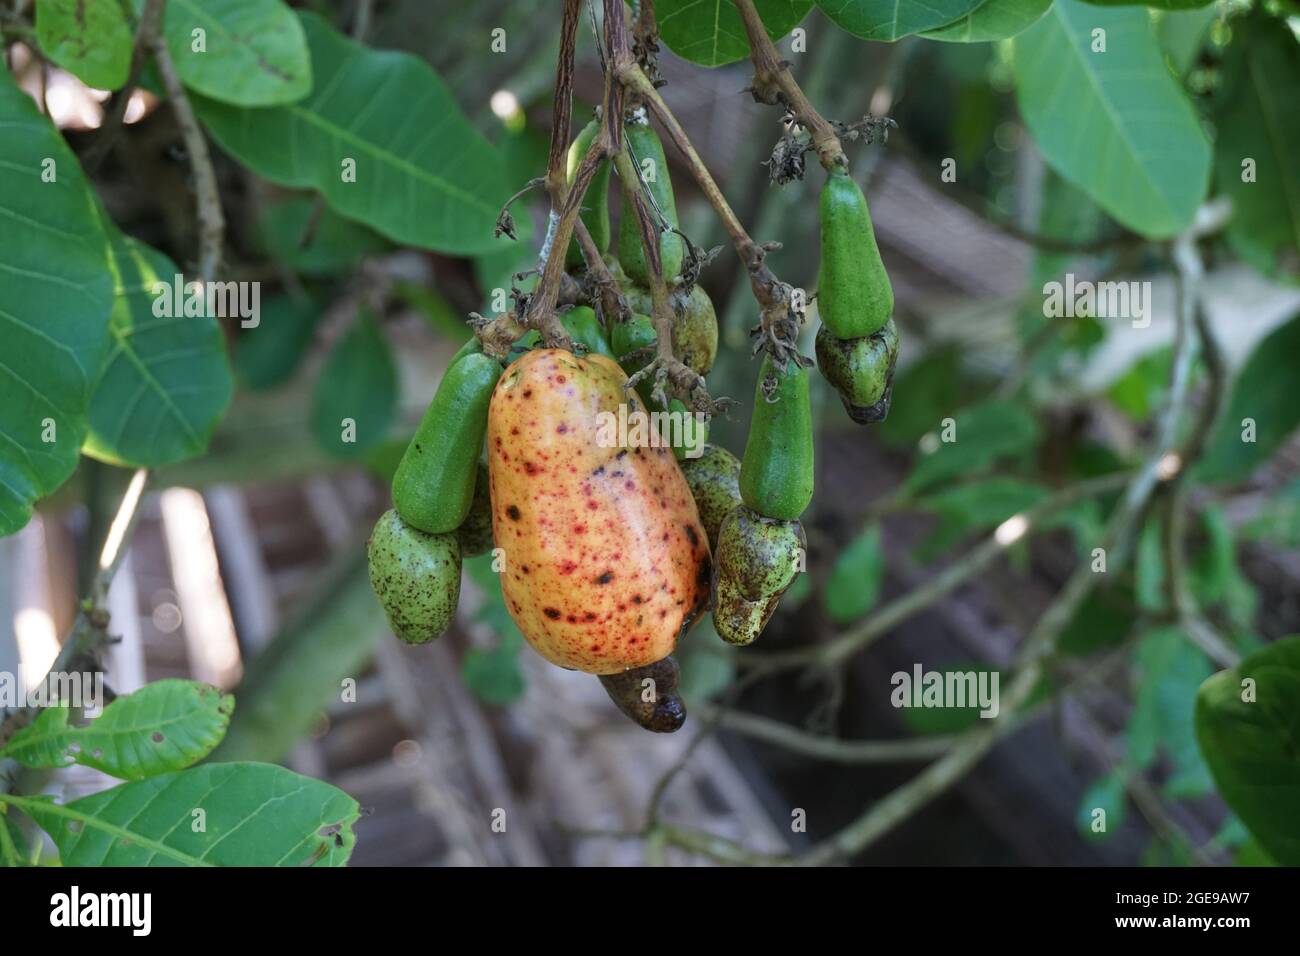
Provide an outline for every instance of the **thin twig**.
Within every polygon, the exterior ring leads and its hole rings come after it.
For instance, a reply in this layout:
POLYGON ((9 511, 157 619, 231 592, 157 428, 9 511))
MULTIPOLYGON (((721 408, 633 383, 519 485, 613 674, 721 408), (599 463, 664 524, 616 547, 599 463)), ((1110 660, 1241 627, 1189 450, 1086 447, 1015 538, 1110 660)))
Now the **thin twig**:
POLYGON ((215 175, 205 137, 197 120, 163 38, 159 35, 153 38, 152 48, 165 91, 172 106, 191 166, 196 196, 199 237, 198 269, 200 278, 205 284, 214 280, 221 261, 225 223, 215 175))

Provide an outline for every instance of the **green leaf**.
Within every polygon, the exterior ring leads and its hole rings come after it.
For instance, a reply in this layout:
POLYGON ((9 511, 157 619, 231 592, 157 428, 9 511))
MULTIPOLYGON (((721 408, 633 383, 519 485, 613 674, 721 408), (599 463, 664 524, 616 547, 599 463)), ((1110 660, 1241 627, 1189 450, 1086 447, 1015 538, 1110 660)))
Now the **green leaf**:
POLYGON ((816 0, 817 6, 842 29, 862 39, 885 41, 892 41, 908 35, 944 26, 964 17, 983 4, 987 0, 816 0))
POLYGON ((1209 5, 1199 9, 1164 12, 1157 21, 1156 31, 1162 48, 1172 64, 1177 76, 1184 77, 1194 65, 1201 50, 1205 43, 1210 25, 1220 16, 1216 5, 1209 5))
POLYGON ((1238 565, 1235 539, 1221 507, 1216 502, 1208 502, 1199 515, 1206 537, 1206 546, 1197 552, 1188 569, 1191 589, 1204 608, 1222 607, 1231 621, 1240 628, 1247 628, 1252 624, 1258 605, 1259 596, 1253 585, 1238 565))
POLYGON ((53 62, 76 76, 88 86, 99 90, 116 90, 125 84, 128 77, 133 49, 133 37, 117 0, 36 0, 35 23, 37 41, 43 54, 53 62))
POLYGON ((830 572, 825 591, 825 603, 829 616, 836 622, 842 624, 852 621, 869 611, 878 599, 884 571, 885 561, 879 526, 873 524, 854 538, 838 556, 830 572))
POLYGON ((315 392, 312 413, 313 433, 320 447, 338 458, 360 458, 367 449, 384 441, 396 411, 398 396, 397 373, 389 346, 378 325, 369 312, 364 312, 335 346, 321 371, 315 392))
POLYGON ((88 417, 89 429, 83 451, 109 463, 153 468, 202 454, 229 404, 233 386, 221 328, 213 314, 191 315, 176 312, 172 296, 179 269, 163 254, 110 228, 116 296, 109 325, 110 347, 102 363, 88 417), (173 314, 159 316, 155 310, 166 302, 173 314))
POLYGON ((1119 378, 1114 381, 1106 392, 1106 396, 1122 411, 1136 421, 1143 422, 1149 418, 1162 401, 1169 381, 1172 361, 1172 347, 1162 347, 1140 358, 1119 378))
POLYGON ((1126 816, 1127 794, 1123 770, 1115 770, 1096 780, 1087 788, 1081 797, 1076 820, 1079 831, 1085 838, 1099 843, 1109 838, 1122 826, 1126 816), (1095 813, 1099 810, 1104 811, 1104 818, 1096 818, 1095 813), (1104 823, 1104 829, 1097 829, 1104 823))
POLYGON ((958 477, 969 477, 987 468, 1000 459, 1023 453, 1033 448, 1038 440, 1038 424, 1032 413, 1022 405, 1000 401, 988 401, 959 411, 952 416, 952 429, 942 424, 934 435, 933 449, 918 460, 904 487, 914 492, 946 480, 958 477))
POLYGON ((30 857, 30 851, 24 834, 10 814, 3 812, 8 809, 0 803, 0 826, 5 830, 0 835, 0 867, 16 867, 25 865, 30 857))
POLYGON ((1137 541, 1134 572, 1135 584, 1135 597, 1139 608, 1144 611, 1158 613, 1165 609, 1165 566, 1161 548, 1159 526, 1153 521, 1149 521, 1142 527, 1137 541))
POLYGON ((1017 97, 1024 118, 1048 164, 1091 196, 1111 217, 1148 238, 1167 238, 1186 228, 1207 192, 1210 149, 1192 106, 1166 67, 1145 9, 1102 9, 1071 0, 1057 0, 1047 15, 1013 41, 1017 97), (1093 52, 1103 35, 1104 30, 1105 52, 1093 52))
POLYGON ((235 370, 241 382, 253 390, 268 389, 288 381, 299 367, 311 343, 322 308, 319 302, 309 296, 302 299, 286 294, 273 297, 260 305, 260 323, 256 327, 242 330, 236 343, 235 370))
POLYGON ((1211 782, 1207 767, 1197 747, 1194 717, 1197 688, 1214 670, 1203 652, 1190 643, 1177 628, 1167 627, 1151 631, 1141 639, 1134 656, 1137 692, 1127 731, 1129 761, 1139 769, 1150 766, 1159 751, 1167 754, 1173 766, 1173 773, 1163 789, 1167 795, 1185 797, 1202 795, 1210 790, 1211 782))
POLYGON ((250 111, 195 96, 195 110, 220 145, 258 174, 286 187, 319 189, 331 207, 343 215, 362 222, 399 243, 455 254, 476 254, 496 248, 493 230, 498 212, 510 192, 499 153, 466 121, 445 83, 427 64, 408 54, 373 51, 338 34, 322 17, 301 14, 316 76, 313 94, 298 104, 250 111), (355 162, 355 182, 343 177, 350 169, 355 162))
POLYGON ((211 764, 128 783, 60 805, 45 798, 5 798, 30 815, 53 838, 64 866, 233 866, 284 867, 345 865, 356 841, 352 828, 361 811, 356 801, 338 788, 270 764, 232 762, 211 764))
POLYGON ((1259 513, 1237 529, 1242 539, 1267 542, 1290 548, 1300 548, 1300 477, 1280 488, 1263 503, 1259 513))
POLYGON ((1116 647, 1128 638, 1134 627, 1133 598, 1131 591, 1117 587, 1094 590, 1085 600, 1057 639, 1057 649, 1062 655, 1083 656, 1116 647))
POLYGON ((920 548, 921 554, 927 558, 949 549, 971 534, 995 527, 1015 515, 1024 512, 1048 497, 1047 488, 1015 478, 995 477, 984 481, 947 488, 920 499, 916 504, 919 509, 937 514, 942 521, 920 548))
POLYGON ((75 157, 51 122, 38 112, 32 99, 18 88, 7 70, 0 69, 0 262, 0 526, 0 535, 13 533, 28 522, 34 502, 58 488, 75 469, 86 430, 86 412, 108 338, 108 320, 114 297, 108 240, 98 217, 94 198, 75 157))
POLYGON ((1216 0, 1081 0, 1090 5, 1108 7, 1131 6, 1143 6, 1163 10, 1184 10, 1207 6, 1216 0))
MULTIPOLYGON (((732 0, 660 0, 656 4, 655 13, 661 37, 679 57, 707 67, 714 67, 744 59, 750 52, 744 24, 732 0)), ((755 6, 769 36, 775 41, 785 36, 808 14, 814 0, 756 0, 755 6)))
POLYGON ((949 42, 974 43, 1002 40, 1016 36, 1041 18, 1052 4, 1052 0, 988 0, 973 11, 945 26, 924 32, 922 36, 927 39, 949 42))
POLYGON ((332 275, 350 271, 365 257, 388 250, 392 245, 374 232, 325 208, 320 211, 308 247, 302 248, 301 240, 312 216, 316 214, 314 197, 299 196, 270 206, 261 215, 257 227, 260 244, 267 254, 293 270, 308 275, 332 275))
MULTIPOLYGON (((312 63, 302 27, 294 13, 280 0, 168 0, 164 13, 163 34, 181 79, 188 88, 216 100, 240 106, 263 107, 287 104, 303 99, 313 88, 312 63)), ((135 0, 138 14, 144 0, 135 0)))
POLYGON ((1245 479, 1283 444, 1300 423, 1300 402, 1295 401, 1300 385, 1300 366, 1295 358, 1300 354, 1300 312, 1258 343, 1235 378, 1227 406, 1194 473, 1203 481, 1237 482, 1245 479), (1249 432, 1248 418, 1253 425, 1253 437, 1249 432))
POLYGON ((167 679, 148 684, 136 692, 116 699, 88 726, 69 725, 70 708, 53 706, 42 710, 33 723, 15 733, 2 753, 31 768, 56 768, 82 764, 123 779, 136 780, 186 768, 206 756, 222 740, 234 706, 234 697, 207 685, 187 680, 167 679))
POLYGON ((1222 83, 1216 97, 1214 118, 1218 131, 1215 149, 1215 181, 1219 191, 1233 200, 1233 215, 1227 226, 1227 235, 1234 252, 1253 267, 1265 273, 1294 282, 1300 279, 1300 177, 1295 160, 1300 153, 1300 124, 1294 121, 1295 104, 1300 101, 1300 45, 1286 21, 1262 15, 1232 21, 1233 39, 1224 54, 1222 83), (1243 182, 1243 162, 1254 160, 1253 182, 1243 182))
POLYGON ((914 444, 959 402, 968 385, 962 378, 960 353, 953 347, 943 347, 930 352, 911 364, 899 369, 895 378, 894 389, 900 395, 907 394, 909 401, 892 406, 888 418, 877 426, 880 437, 895 448, 914 444))
POLYGON ((1243 844, 1238 850, 1233 865, 1244 867, 1268 867, 1277 866, 1277 864, 1260 845, 1258 841, 1252 838, 1243 844))
POLYGON ((1300 636, 1289 636, 1246 658, 1235 668, 1217 673, 1202 684, 1196 700, 1195 725, 1200 747, 1220 794, 1249 830, 1268 856, 1283 866, 1300 865, 1300 725, 1296 703, 1300 698, 1300 636))

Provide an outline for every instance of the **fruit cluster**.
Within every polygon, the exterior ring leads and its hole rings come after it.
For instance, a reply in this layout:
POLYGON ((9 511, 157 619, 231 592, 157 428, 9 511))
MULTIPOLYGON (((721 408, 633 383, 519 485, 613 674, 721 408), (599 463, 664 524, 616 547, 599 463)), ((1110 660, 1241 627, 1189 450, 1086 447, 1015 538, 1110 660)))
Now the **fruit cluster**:
MULTIPOLYGON (((370 578, 395 634, 411 643, 428 643, 448 628, 458 601, 461 559, 497 547, 505 606, 531 646, 553 664, 599 675, 619 708, 649 730, 676 730, 684 717, 670 653, 698 616, 712 606, 716 631, 731 644, 746 645, 758 638, 804 561, 805 535, 799 520, 814 490, 813 433, 808 372, 801 362, 763 358, 743 460, 706 441, 700 427, 654 432, 649 441, 608 441, 600 422, 666 411, 696 423, 679 397, 663 405, 646 376, 629 388, 629 379, 653 360, 657 340, 648 285, 651 278, 635 216, 625 199, 615 256, 605 259, 630 306, 625 317, 600 317, 590 306, 578 305, 559 316, 575 350, 546 348, 535 330, 521 336, 503 362, 489 356, 475 337, 455 356, 394 475, 393 508, 380 519, 369 542, 370 578), (655 681, 657 693, 644 697, 642 677, 655 681)), ((862 192, 846 172, 831 172, 821 195, 822 261, 817 299, 823 324, 816 340, 817 363, 857 423, 881 421, 887 413, 898 338, 891 318, 893 299, 862 192)), ((675 313, 673 354, 700 377, 708 373, 717 355, 718 331, 714 307, 701 287, 680 278, 685 259, 681 235, 665 227, 660 236, 660 262, 675 313)), ((675 228, 675 203, 662 145, 650 125, 626 122, 626 139, 658 214, 675 228)), ((582 219, 602 256, 611 242, 607 165, 597 175, 583 200, 582 219)), ((570 179, 599 129, 595 120, 578 134, 567 159, 570 179)), ((581 276, 584 258, 575 243, 565 252, 568 270, 581 276)))

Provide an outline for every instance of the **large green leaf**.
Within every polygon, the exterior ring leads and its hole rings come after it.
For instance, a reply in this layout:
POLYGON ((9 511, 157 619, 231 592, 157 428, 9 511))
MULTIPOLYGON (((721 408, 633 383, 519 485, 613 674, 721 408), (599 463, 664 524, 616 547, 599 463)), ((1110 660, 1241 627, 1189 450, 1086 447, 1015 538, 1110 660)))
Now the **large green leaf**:
POLYGON ((923 38, 951 42, 975 43, 1001 40, 1016 36, 1041 18, 1052 4, 1052 0, 989 0, 976 9, 950 24, 922 33, 923 38))
POLYGON ((908 35, 944 26, 964 17, 986 2, 1000 2, 1000 0, 816 0, 817 5, 830 19, 847 32, 864 39, 886 41, 892 41, 908 35))
POLYGON ((273 296, 261 305, 261 322, 254 328, 243 330, 238 338, 235 353, 235 367, 237 376, 244 385, 255 390, 272 388, 288 380, 300 366, 314 335, 322 307, 315 299, 305 296, 301 299, 288 294, 273 296))
POLYGON ((179 270, 165 255, 113 230, 112 245, 116 283, 114 307, 109 325, 111 340, 89 410, 89 431, 84 447, 86 453, 105 461, 137 467, 158 467, 201 454, 231 400, 232 378, 221 329, 215 316, 175 314, 173 287, 179 270), (164 296, 170 307, 162 310, 164 296))
POLYGON ((338 342, 321 371, 316 388, 312 412, 313 432, 320 447, 339 458, 356 458, 385 439, 396 410, 398 387, 395 365, 387 342, 374 319, 369 313, 364 313, 338 342))
POLYGON ((1198 477, 1211 481, 1240 481, 1249 476, 1259 464, 1268 459, 1300 424, 1300 403, 1295 399, 1300 385, 1300 314, 1297 314, 1258 343, 1235 379, 1227 407, 1212 436, 1206 453, 1196 470, 1198 477), (1246 419, 1253 421, 1254 441, 1244 440, 1249 434, 1246 419))
POLYGON ((1136 768, 1146 768, 1161 751, 1167 754, 1173 766, 1173 774, 1163 789, 1171 796, 1198 796, 1210 790, 1210 780, 1207 768, 1196 745, 1194 722, 1194 711, 1197 688, 1213 670, 1208 659, 1175 628, 1160 628, 1142 637, 1135 654, 1136 701, 1127 728, 1128 757, 1136 768))
POLYGON ((34 501, 57 489, 75 469, 86 428, 85 414, 107 339, 113 291, 108 242, 96 211, 94 198, 74 156, 50 121, 38 113, 33 100, 16 86, 7 70, 0 69, 0 266, 0 464, 0 534, 14 533, 28 521, 34 501))
MULTIPOLYGON (((713 67, 743 59, 750 54, 743 22, 732 0, 658 0, 655 11, 661 37, 678 56, 704 66, 713 67)), ((755 6, 770 37, 775 40, 785 36, 804 18, 812 6, 814 0, 756 0, 755 6)))
POLYGON ((1233 214, 1226 233, 1234 251, 1254 267, 1266 273, 1295 281, 1300 275, 1300 124, 1295 117, 1296 106, 1300 101, 1300 44, 1285 21, 1263 15, 1233 22, 1233 40, 1224 54, 1223 81, 1216 100, 1215 121, 1218 131, 1215 149, 1215 180, 1219 191, 1233 199, 1233 214), (1254 160, 1254 182, 1243 182, 1245 160, 1254 160))
POLYGON ((345 866, 356 840, 352 828, 361 811, 356 801, 337 788, 275 765, 237 762, 205 765, 122 785, 60 805, 41 797, 12 800, 52 837, 64 866, 345 866))
MULTIPOLYGON (((167 0, 163 23, 164 38, 184 85, 213 99, 241 106, 262 107, 292 103, 304 98, 313 88, 313 64, 298 17, 280 0, 167 0)), ((135 0, 138 11, 144 0, 135 0)))
POLYGON ((934 447, 920 458, 904 486, 914 492, 948 479, 972 476, 987 468, 997 460, 1020 454, 1034 447, 1038 438, 1038 424, 1032 413, 1022 405, 1004 401, 988 401, 959 411, 951 417, 951 429, 939 424, 934 447))
POLYGON ((1045 16, 1013 41, 1017 98, 1025 120, 1048 164, 1091 196, 1108 214, 1134 231, 1151 238, 1171 237, 1188 225, 1207 192, 1210 149, 1189 101, 1166 67, 1145 9, 1108 9, 1089 6, 1076 0, 1057 0, 1045 16), (1105 52, 1092 50, 1104 38, 1105 52))
POLYGON ((206 756, 223 737, 234 706, 234 698, 211 686, 187 680, 168 679, 150 683, 134 693, 116 699, 88 726, 69 725, 70 708, 60 706, 43 709, 32 724, 18 731, 3 749, 3 754, 31 768, 57 768, 79 763, 123 779, 136 780, 186 768, 206 756))
POLYGON ((858 535, 840 552, 828 578, 825 594, 826 609, 831 618, 838 623, 848 623, 866 613, 877 601, 884 573, 885 558, 879 525, 873 524, 858 535))
POLYGON ((319 189, 332 207, 399 242, 449 253, 474 254, 497 248, 493 230, 498 212, 509 193, 500 154, 468 123, 445 84, 428 65, 408 54, 374 51, 343 37, 317 15, 301 14, 316 77, 311 97, 284 107, 247 110, 195 96, 195 109, 218 143, 258 174, 285 186, 319 189))
POLYGON ((998 476, 982 481, 942 488, 918 501, 917 508, 937 514, 941 522, 920 548, 920 558, 929 559, 954 546, 970 534, 992 528, 1039 503, 1049 495, 1047 488, 1017 478, 998 476))
POLYGON ((390 245, 385 239, 360 224, 326 209, 317 212, 314 197, 299 196, 267 207, 260 216, 257 228, 258 238, 265 252, 293 270, 309 275, 331 275, 350 270, 364 257, 389 249, 390 245), (317 217, 309 244, 303 249, 301 241, 313 215, 317 217))
POLYGON ((1218 790, 1267 853, 1280 865, 1300 866, 1300 706, 1300 635, 1277 641, 1246 659, 1235 668, 1215 674, 1202 684, 1196 700, 1195 721, 1197 738, 1218 790))
POLYGON ((71 72, 90 87, 105 90, 115 90, 124 85, 128 77, 133 49, 133 38, 118 0, 37 0, 35 9, 37 41, 43 54, 56 64, 71 72))

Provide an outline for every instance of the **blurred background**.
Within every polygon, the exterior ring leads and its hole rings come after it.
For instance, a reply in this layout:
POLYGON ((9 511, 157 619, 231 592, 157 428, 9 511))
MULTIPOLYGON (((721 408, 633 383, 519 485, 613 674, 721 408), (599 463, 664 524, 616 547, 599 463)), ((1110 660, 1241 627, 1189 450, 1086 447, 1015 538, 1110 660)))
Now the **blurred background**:
MULTIPOLYGON (((585 865, 707 862, 682 850, 585 830, 639 831, 653 799, 664 819, 771 852, 797 852, 832 834, 916 771, 916 761, 856 763, 799 753, 716 717, 720 707, 781 721, 808 734, 875 740, 952 733, 972 724, 970 712, 895 710, 889 675, 899 670, 1004 666, 1087 548, 1102 512, 1082 506, 1056 529, 1029 539, 834 670, 791 670, 753 681, 705 620, 678 648, 692 717, 678 735, 651 736, 621 717, 594 678, 548 666, 527 647, 503 609, 489 557, 467 561, 458 623, 434 646, 410 649, 392 638, 367 583, 363 542, 388 502, 388 478, 451 356, 469 334, 464 320, 534 261, 547 210, 541 199, 513 207, 528 234, 490 255, 464 260, 399 246, 297 193, 262 180, 216 148, 214 158, 227 220, 226 275, 262 283, 262 329, 227 328, 237 393, 206 454, 154 474, 136 532, 109 599, 115 633, 106 678, 119 695, 162 677, 188 676, 234 690, 238 703, 229 735, 213 759, 267 759, 333 782, 362 802, 354 865, 585 865), (367 399, 387 438, 343 459, 318 438, 326 375, 367 399), (358 338, 359 322, 375 322, 382 335, 358 338), (506 832, 492 830, 495 809, 506 810, 506 832)), ((873 608, 927 581, 1025 504, 1024 486, 1049 487, 1127 467, 1143 447, 1168 374, 1176 298, 1164 250, 1131 238, 1042 163, 1017 114, 1006 44, 870 43, 842 34, 814 10, 805 21, 807 54, 777 44, 822 114, 846 121, 887 114, 899 125, 886 144, 848 146, 896 294, 902 348, 890 420, 866 429, 851 424, 830 387, 814 375, 818 490, 806 516, 810 563, 761 640, 763 651, 823 643, 868 618, 873 608), (994 398, 1022 406, 1034 421, 1035 440, 980 476, 957 476, 922 505, 897 499, 924 443, 946 414, 994 398), (1043 320, 1042 283, 1067 273, 1152 281, 1152 328, 1090 318, 1043 320), (957 184, 939 178, 945 157, 964 171, 957 184)), ((1149 596, 1146 571, 1123 575, 1088 602, 1068 632, 1078 652, 1054 664, 1054 678, 1069 685, 945 794, 871 846, 856 862, 880 864, 1107 864, 1232 862, 1247 836, 1215 794, 1192 737, 1190 703, 1209 663, 1132 654, 1161 612, 1149 596), (1089 811, 1111 808, 1108 832, 1091 833, 1089 811)), ((435 67, 468 117, 506 155, 514 188, 544 173, 559 30, 555 2, 384 0, 368 5, 367 44, 411 53, 435 67), (487 56, 483 40, 499 25, 509 31, 506 52, 487 56)), ((1243 648, 1300 630, 1300 442, 1293 436, 1249 476, 1197 498, 1190 564, 1208 615, 1243 648)), ((765 160, 780 134, 779 111, 751 102, 747 63, 702 70, 663 49, 664 95, 754 238, 784 244, 768 261, 792 285, 816 287, 819 169, 786 188, 769 187, 765 160)), ((129 472, 84 457, 76 475, 20 534, 0 540, 0 667, 37 679, 54 660, 129 472)), ((118 226, 183 263, 192 256, 193 202, 172 113, 142 90, 126 109, 127 130, 89 173, 118 226)), ((1295 273, 1265 276, 1216 245, 1205 284, 1207 314, 1234 370, 1300 309, 1295 273)), ((733 254, 726 247, 701 278, 719 316, 722 346, 709 390, 740 401, 711 439, 741 453, 758 366, 747 357, 757 309, 733 254)), ((107 99, 15 46, 10 61, 83 158, 94 146, 107 99)), ((1193 93, 1210 103, 1227 31, 1215 6, 1161 19, 1161 35, 1193 93)), ((726 239, 685 169, 673 165, 682 230, 704 248, 726 239)), ((601 96, 601 69, 589 24, 579 32, 575 130, 601 96)), ((349 31, 359 5, 309 4, 349 31)), ((93 770, 74 768, 68 787, 89 792, 105 785, 93 770)))

